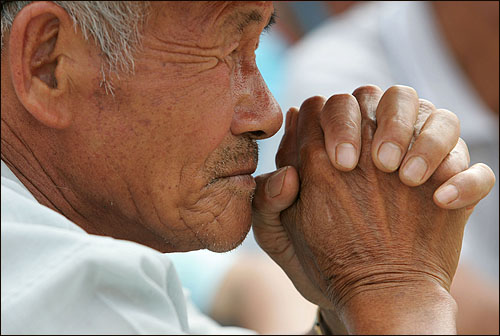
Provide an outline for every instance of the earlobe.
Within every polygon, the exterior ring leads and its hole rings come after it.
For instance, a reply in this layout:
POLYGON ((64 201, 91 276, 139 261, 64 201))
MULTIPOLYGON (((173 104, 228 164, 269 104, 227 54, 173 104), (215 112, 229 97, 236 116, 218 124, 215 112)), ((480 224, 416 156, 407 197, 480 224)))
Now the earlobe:
POLYGON ((9 60, 13 84, 19 100, 30 114, 41 123, 48 127, 59 129, 67 128, 71 123, 72 116, 70 110, 64 107, 66 74, 61 69, 64 58, 58 48, 60 28, 63 23, 70 24, 69 16, 61 7, 49 2, 35 2, 22 9, 16 17, 12 25, 9 40, 9 60))

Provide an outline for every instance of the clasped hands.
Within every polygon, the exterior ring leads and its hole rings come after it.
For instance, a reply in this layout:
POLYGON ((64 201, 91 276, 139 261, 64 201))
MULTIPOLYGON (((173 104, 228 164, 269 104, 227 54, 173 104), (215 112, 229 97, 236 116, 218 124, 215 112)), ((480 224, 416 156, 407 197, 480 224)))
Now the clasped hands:
POLYGON ((338 332, 369 333, 453 332, 455 308, 449 291, 459 258, 465 224, 474 207, 492 188, 495 178, 490 168, 483 164, 469 165, 469 156, 466 144, 459 136, 459 121, 452 112, 435 108, 432 103, 418 98, 416 91, 406 86, 394 86, 384 92, 375 86, 364 86, 349 94, 309 98, 298 109, 292 108, 287 112, 285 131, 276 159, 279 171, 256 177, 257 187, 254 201, 253 230, 257 242, 285 272, 303 296, 320 307, 329 328, 338 332), (433 312, 437 314, 432 323, 427 320, 433 312))

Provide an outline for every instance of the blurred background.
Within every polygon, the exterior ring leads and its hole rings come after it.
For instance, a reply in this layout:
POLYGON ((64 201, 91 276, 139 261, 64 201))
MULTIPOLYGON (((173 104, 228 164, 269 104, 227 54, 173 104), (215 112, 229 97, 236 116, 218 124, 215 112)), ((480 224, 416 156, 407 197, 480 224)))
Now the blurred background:
MULTIPOLYGON (((339 93, 352 93, 356 87, 373 83, 383 90, 397 84, 414 87, 421 98, 430 100, 437 107, 453 111, 461 120, 461 136, 468 144, 472 163, 483 162, 491 167, 499 179, 499 141, 498 124, 499 102, 499 1, 413 1, 407 2, 337 1, 274 2, 278 20, 269 32, 263 34, 257 54, 257 65, 284 113, 292 106, 298 106, 308 97, 319 94, 327 97, 339 93)), ((183 283, 200 309, 224 325, 237 325, 256 330, 261 333, 302 333, 310 329, 314 320, 316 307, 300 297, 282 271, 258 248, 251 231, 243 245, 231 252, 220 254, 205 251, 171 254, 183 283)), ((490 194, 478 204, 466 227, 460 263, 451 292, 459 304, 458 329, 459 334, 498 334, 499 214, 499 190, 497 182, 490 194)), ((255 176, 275 170, 274 158, 282 135, 282 130, 272 138, 260 142, 259 164, 255 176)))

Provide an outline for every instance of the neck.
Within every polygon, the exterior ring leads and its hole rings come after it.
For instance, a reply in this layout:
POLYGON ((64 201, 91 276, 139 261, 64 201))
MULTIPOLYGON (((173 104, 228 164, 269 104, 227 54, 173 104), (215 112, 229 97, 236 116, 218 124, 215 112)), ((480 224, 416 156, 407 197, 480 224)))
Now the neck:
POLYGON ((1 141, 2 145, 1 158, 9 168, 37 200, 41 204, 48 207, 69 219, 88 233, 133 241, 143 244, 163 252, 176 251, 175 247, 153 232, 146 229, 140 223, 136 225, 128 225, 128 230, 123 230, 124 223, 129 223, 132 219, 121 216, 114 211, 112 202, 108 207, 96 206, 95 202, 89 201, 70 184, 65 176, 57 167, 57 157, 65 157, 56 153, 58 149, 50 147, 48 139, 57 137, 46 134, 35 134, 34 127, 27 131, 19 131, 22 126, 30 123, 30 121, 24 120, 9 122, 2 116, 1 125, 1 141))
POLYGON ((499 5, 497 1, 468 1, 462 2, 432 1, 438 23, 452 53, 478 94, 491 110, 498 114, 499 110, 499 15, 498 17, 499 5))
POLYGON ((70 194, 72 190, 59 181, 58 175, 51 165, 47 164, 45 155, 36 155, 37 150, 31 148, 32 141, 22 136, 21 133, 16 131, 16 127, 2 118, 1 125, 1 137, 2 145, 1 158, 9 168, 37 200, 42 204, 68 217, 77 218, 83 217, 73 208, 71 200, 75 196, 70 194))

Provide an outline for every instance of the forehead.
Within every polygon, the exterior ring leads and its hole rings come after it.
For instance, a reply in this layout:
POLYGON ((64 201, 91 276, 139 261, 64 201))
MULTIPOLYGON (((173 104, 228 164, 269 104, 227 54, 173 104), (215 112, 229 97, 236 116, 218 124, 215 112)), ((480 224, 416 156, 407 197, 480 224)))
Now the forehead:
POLYGON ((186 34, 185 38, 223 31, 234 32, 242 31, 244 27, 252 23, 266 24, 273 11, 273 6, 271 1, 166 1, 164 2, 152 2, 152 12, 153 20, 157 27, 163 30, 177 30, 177 34, 186 34))

